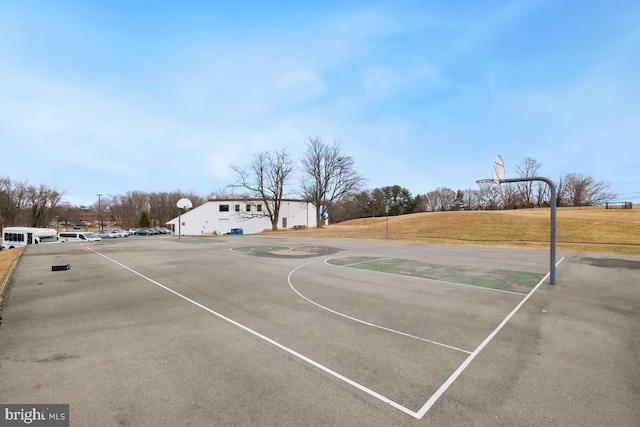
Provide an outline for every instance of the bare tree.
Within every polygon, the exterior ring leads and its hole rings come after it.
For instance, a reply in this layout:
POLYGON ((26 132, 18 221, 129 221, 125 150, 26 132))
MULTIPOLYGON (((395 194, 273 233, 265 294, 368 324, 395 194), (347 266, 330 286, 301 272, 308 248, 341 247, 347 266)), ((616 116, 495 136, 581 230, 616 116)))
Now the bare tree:
MULTIPOLYGON (((541 207, 544 205, 550 206, 550 197, 551 191, 549 187, 546 183, 542 183, 538 182, 534 188, 535 192, 535 203, 537 207, 541 207)), ((556 189, 557 191, 557 186, 556 189)))
MULTIPOLYGON (((187 198, 192 202, 194 206, 198 206, 206 202, 206 199, 192 192, 185 192, 177 190, 170 192, 155 192, 149 193, 137 191, 130 191, 123 195, 111 195, 102 199, 102 218, 110 220, 124 228, 128 228, 138 226, 142 212, 146 212, 150 223, 154 226, 162 226, 171 219, 176 217, 178 213, 176 202, 182 198, 187 198)), ((93 207, 95 213, 97 213, 97 202, 93 207)))
MULTIPOLYGON (((117 223, 126 228, 134 227, 138 226, 140 216, 143 211, 149 211, 150 207, 149 194, 144 192, 136 191, 130 191, 123 195, 116 195, 103 198, 104 213, 104 217, 110 216, 117 223)), ((97 205, 93 208, 97 208, 97 205)))
POLYGON ((49 225, 52 221, 57 213, 63 194, 59 192, 54 188, 50 188, 44 185, 34 186, 30 185, 27 190, 29 207, 29 224, 33 227, 40 227, 49 225))
POLYGON ((26 181, 13 182, 10 178, 0 178, 0 225, 4 226, 11 225, 17 226, 22 225, 38 227, 47 226, 51 223, 60 212, 61 201, 63 194, 56 189, 43 185, 34 185, 30 184, 26 181))
POLYGON ((463 191, 462 206, 463 210, 471 210, 479 208, 478 190, 470 188, 463 191))
POLYGON ((261 152, 254 155, 254 159, 248 167, 243 168, 233 165, 229 167, 238 174, 238 180, 229 187, 234 188, 241 188, 250 192, 252 197, 261 199, 264 204, 266 210, 266 214, 270 219, 273 231, 278 230, 278 221, 282 199, 285 197, 285 189, 291 174, 294 169, 294 165, 286 150, 282 150, 273 152, 261 152))
POLYGON ((571 173, 566 176, 565 181, 567 184, 567 191, 570 202, 574 206, 592 206, 600 204, 617 197, 610 189, 610 184, 604 181, 596 181, 591 177, 576 173, 571 173))
POLYGON ((224 199, 233 197, 233 193, 228 186, 223 188, 219 188, 209 193, 209 194, 206 199, 224 199))
POLYGON ((422 204, 424 212, 434 212, 438 210, 438 191, 431 191, 422 196, 422 204))
POLYGON ((455 191, 449 188, 441 187, 436 189, 438 210, 443 211, 448 211, 452 210, 457 194, 455 191))
POLYGON ((16 212, 15 225, 27 225, 29 224, 27 212, 29 205, 29 185, 27 181, 19 181, 13 183, 12 193, 12 198, 11 202, 16 208, 16 212))
POLYGON ((421 202, 420 210, 427 212, 446 211, 459 209, 458 198, 458 192, 446 187, 439 187, 432 191, 431 191, 420 197, 420 204, 421 202))
MULTIPOLYGON (((536 160, 530 157, 526 157, 521 163, 514 168, 521 178, 532 178, 538 176, 538 171, 542 165, 536 160)), ((518 182, 517 187, 521 197, 526 207, 534 207, 534 181, 525 181, 523 182, 518 182)))
POLYGON ((64 225, 66 230, 70 224, 71 219, 73 215, 72 214, 74 207, 68 202, 63 202, 60 206, 58 216, 58 225, 64 225))
POLYGON ((480 187, 477 193, 477 205, 478 209, 485 210, 493 210, 498 209, 501 201, 502 200, 501 187, 500 185, 495 185, 491 183, 483 183, 480 187))
POLYGON ((335 205, 347 194, 357 192, 366 180, 357 172, 353 158, 342 153, 342 145, 336 142, 331 145, 326 144, 318 137, 310 138, 301 160, 303 174, 300 179, 301 197, 315 205, 317 224, 318 229, 323 226, 323 209, 330 205, 335 205))
MULTIPOLYGON (((330 219, 332 223, 336 223, 361 217, 363 211, 360 206, 360 193, 355 194, 348 194, 338 203, 329 207, 332 214, 330 219)), ((366 191, 365 196, 366 198, 366 191)))
POLYGON ((517 208, 520 204, 525 204, 522 194, 522 189, 518 186, 512 183, 506 183, 499 186, 498 200, 499 200, 498 208, 505 209, 513 209, 517 208))
POLYGON ((556 203, 558 207, 566 205, 568 201, 567 178, 566 176, 560 176, 556 181, 556 203))
POLYGON ((154 192, 149 195, 149 202, 150 208, 149 215, 152 226, 164 226, 165 223, 174 217, 177 207, 176 203, 181 198, 179 193, 177 192, 154 192))
POLYGON ((149 215, 152 226, 163 226, 170 220, 178 215, 178 209, 176 204, 178 200, 185 198, 189 199, 195 208, 207 201, 204 198, 192 192, 185 192, 178 190, 170 192, 155 192, 149 194, 149 215))
POLYGON ((18 224, 17 220, 18 214, 18 208, 15 201, 13 191, 13 184, 10 178, 6 177, 0 177, 0 225, 1 227, 18 224))

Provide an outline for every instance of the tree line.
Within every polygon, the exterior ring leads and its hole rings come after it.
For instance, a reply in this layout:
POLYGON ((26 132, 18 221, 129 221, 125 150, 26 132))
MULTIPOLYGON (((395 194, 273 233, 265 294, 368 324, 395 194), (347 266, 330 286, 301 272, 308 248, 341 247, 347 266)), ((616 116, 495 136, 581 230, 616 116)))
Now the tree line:
POLYGON ((148 225, 161 226, 178 215, 176 201, 186 196, 197 205, 203 204, 208 199, 191 192, 186 193, 181 191, 165 192, 150 192, 130 191, 125 194, 105 196, 91 206, 76 206, 63 201, 64 192, 45 185, 36 185, 23 181, 13 182, 9 177, 0 177, 0 226, 21 226, 42 227, 64 225, 86 224, 100 219, 127 228, 138 226, 142 221, 148 225))
MULTIPOLYGON (((495 210, 546 207, 551 206, 550 191, 547 184, 539 181, 529 181, 497 185, 491 181, 478 182, 478 187, 461 190, 455 190, 445 187, 440 187, 426 193, 413 197, 408 190, 397 185, 378 188, 349 195, 338 205, 334 207, 333 218, 336 222, 363 217, 388 215, 392 216, 409 213, 468 210, 495 210)), ((577 207, 601 205, 617 197, 611 190, 610 185, 604 181, 599 181, 588 175, 577 173, 568 173, 553 180, 557 189, 556 202, 558 207, 577 207)), ((542 164, 534 159, 527 157, 514 169, 520 178, 532 178, 537 177, 542 164)))
MULTIPOLYGON (((34 185, 24 181, 14 182, 9 178, 0 177, 0 222, 1 226, 20 225, 39 227, 62 224, 74 224, 99 217, 125 228, 139 226, 142 220, 147 224, 160 226, 178 215, 176 201, 187 197, 196 207, 213 198, 241 198, 261 200, 265 208, 264 214, 271 219, 272 229, 277 230, 280 207, 283 199, 295 196, 314 205, 319 228, 328 214, 330 222, 339 222, 351 219, 389 215, 394 216, 419 212, 531 208, 550 206, 550 194, 547 184, 531 181, 498 185, 487 182, 480 183, 478 187, 459 190, 441 187, 426 193, 413 196, 410 191, 399 185, 386 186, 369 190, 363 188, 366 180, 357 170, 354 159, 344 154, 341 143, 328 144, 318 137, 310 137, 301 159, 296 163, 285 150, 255 153, 252 161, 246 166, 228 165, 237 174, 235 182, 204 197, 192 192, 152 192, 130 191, 126 193, 105 196, 91 206, 74 206, 62 201, 64 193, 44 185, 34 185)), ((554 180, 557 191, 557 206, 595 206, 616 198, 608 183, 580 173, 567 173, 554 180)), ((536 177, 542 165, 533 158, 526 158, 514 169, 521 178, 536 177)))

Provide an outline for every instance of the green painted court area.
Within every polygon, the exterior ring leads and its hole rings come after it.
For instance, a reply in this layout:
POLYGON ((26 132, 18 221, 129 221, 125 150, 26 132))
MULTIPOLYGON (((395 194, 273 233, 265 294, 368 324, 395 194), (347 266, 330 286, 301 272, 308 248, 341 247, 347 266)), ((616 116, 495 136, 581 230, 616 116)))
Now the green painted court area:
POLYGON ((509 270, 485 268, 473 266, 455 266, 435 264, 411 259, 368 257, 351 257, 331 259, 327 262, 333 265, 364 270, 375 271, 408 276, 451 283, 523 293, 528 293, 544 276, 543 274, 509 270))

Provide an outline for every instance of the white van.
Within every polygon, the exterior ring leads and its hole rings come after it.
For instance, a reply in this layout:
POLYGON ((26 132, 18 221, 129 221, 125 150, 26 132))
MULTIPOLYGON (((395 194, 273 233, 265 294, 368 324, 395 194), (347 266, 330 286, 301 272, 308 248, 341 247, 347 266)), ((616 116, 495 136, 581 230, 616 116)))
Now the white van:
POLYGON ((2 249, 9 249, 34 244, 58 242, 56 229, 45 228, 25 227, 6 227, 2 229, 2 249))
POLYGON ((102 239, 94 233, 85 231, 62 231, 58 233, 58 239, 60 242, 79 241, 99 241, 102 239))

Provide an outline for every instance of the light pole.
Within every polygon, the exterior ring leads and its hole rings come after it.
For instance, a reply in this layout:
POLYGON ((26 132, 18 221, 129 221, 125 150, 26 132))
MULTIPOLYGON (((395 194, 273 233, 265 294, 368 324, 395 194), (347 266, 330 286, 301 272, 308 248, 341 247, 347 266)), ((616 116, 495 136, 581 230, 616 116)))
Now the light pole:
POLYGON ((386 224, 386 239, 388 239, 388 221, 389 207, 389 203, 388 199, 385 203, 386 224))
POLYGON ((100 193, 97 194, 99 200, 98 203, 98 220, 99 232, 102 231, 101 210, 101 198, 102 194, 100 193))

